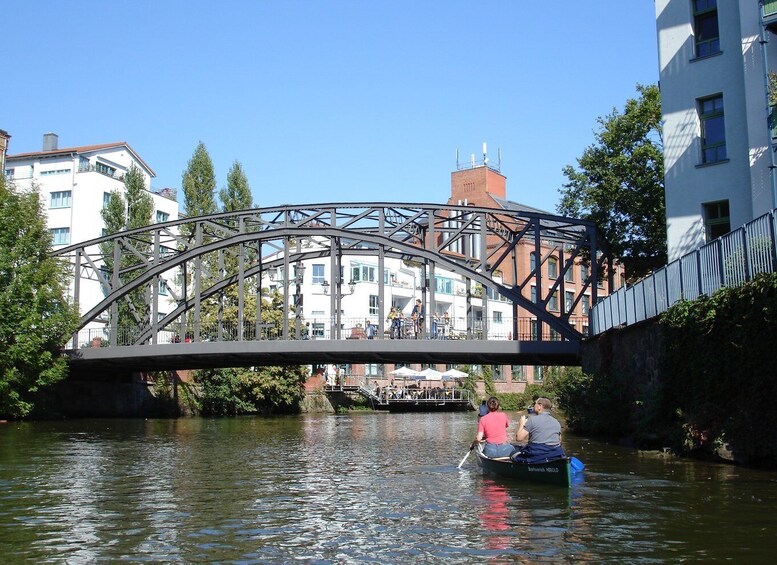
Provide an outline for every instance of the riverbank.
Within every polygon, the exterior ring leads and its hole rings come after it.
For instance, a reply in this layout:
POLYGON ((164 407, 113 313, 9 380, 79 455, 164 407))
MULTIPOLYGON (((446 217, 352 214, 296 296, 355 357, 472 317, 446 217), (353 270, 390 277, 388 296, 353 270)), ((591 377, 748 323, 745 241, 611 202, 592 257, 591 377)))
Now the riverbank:
POLYGON ((571 426, 579 432, 609 435, 631 438, 635 446, 654 449, 670 448, 681 455, 727 461, 754 467, 777 468, 777 435, 762 432, 777 427, 777 381, 772 372, 774 353, 777 349, 777 275, 760 275, 744 286, 721 289, 710 297, 677 303, 659 318, 629 327, 614 329, 582 343, 583 372, 568 375, 556 384, 559 400, 570 419, 571 426))

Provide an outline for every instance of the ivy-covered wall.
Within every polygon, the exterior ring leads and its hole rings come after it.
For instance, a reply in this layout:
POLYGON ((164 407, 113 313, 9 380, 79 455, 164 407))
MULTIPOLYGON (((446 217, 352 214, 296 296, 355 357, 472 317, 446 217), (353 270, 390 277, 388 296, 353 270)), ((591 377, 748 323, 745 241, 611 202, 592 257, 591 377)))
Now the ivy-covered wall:
POLYGON ((565 383, 564 405, 576 428, 585 431, 632 437, 639 444, 649 447, 673 447, 680 451, 729 456, 739 462, 755 465, 777 465, 777 369, 777 275, 762 275, 744 286, 722 289, 711 296, 676 304, 658 320, 610 332, 584 343, 582 362, 584 375, 578 383, 565 383))

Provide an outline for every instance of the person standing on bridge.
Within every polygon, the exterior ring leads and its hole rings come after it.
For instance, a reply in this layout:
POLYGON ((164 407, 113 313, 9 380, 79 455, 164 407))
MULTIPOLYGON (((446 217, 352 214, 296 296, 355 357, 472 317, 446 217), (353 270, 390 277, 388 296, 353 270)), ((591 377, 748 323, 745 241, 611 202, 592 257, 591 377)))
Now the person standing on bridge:
POLYGON ((483 454, 489 458, 508 457, 513 453, 515 448, 508 440, 507 429, 509 426, 509 420, 507 416, 499 410, 500 407, 498 399, 492 396, 488 399, 487 403, 488 413, 479 419, 477 435, 471 446, 473 448, 482 441, 486 442, 483 448, 483 454))
POLYGON ((415 339, 419 339, 419 335, 422 335, 424 326, 424 310, 422 302, 420 299, 417 299, 415 305, 412 310, 411 317, 413 321, 414 335, 415 339))

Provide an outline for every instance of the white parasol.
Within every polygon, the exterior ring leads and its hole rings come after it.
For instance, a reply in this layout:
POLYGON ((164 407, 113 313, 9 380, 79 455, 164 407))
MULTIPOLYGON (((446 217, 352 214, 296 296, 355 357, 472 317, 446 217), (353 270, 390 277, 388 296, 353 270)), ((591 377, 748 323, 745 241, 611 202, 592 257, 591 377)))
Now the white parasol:
POLYGON ((456 369, 450 369, 442 373, 442 378, 445 380, 462 380, 468 376, 468 374, 464 372, 460 371, 456 369))

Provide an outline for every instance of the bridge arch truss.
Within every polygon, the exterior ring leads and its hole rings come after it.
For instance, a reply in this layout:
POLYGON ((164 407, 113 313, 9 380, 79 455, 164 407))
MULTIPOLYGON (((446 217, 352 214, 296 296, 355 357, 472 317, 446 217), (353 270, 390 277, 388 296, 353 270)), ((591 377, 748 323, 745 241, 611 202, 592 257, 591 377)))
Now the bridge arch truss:
MULTIPOLYGON (((263 338, 257 328, 248 339, 241 328, 261 321, 262 300, 257 300, 256 320, 244 320, 246 288, 261 295, 264 275, 273 268, 290 274, 295 264, 310 259, 329 259, 334 287, 330 297, 332 312, 340 312, 342 278, 339 274, 343 256, 360 255, 378 258, 378 273, 383 273, 385 258, 396 258, 420 264, 423 281, 433 281, 438 268, 458 274, 466 281, 468 308, 473 282, 490 291, 481 293, 485 308, 489 293, 503 296, 513 305, 513 324, 517 324, 519 310, 552 328, 564 340, 580 340, 581 332, 571 323, 564 299, 554 312, 547 306, 556 290, 564 298, 566 273, 582 258, 590 261, 590 278, 575 294, 573 308, 587 291, 596 304, 599 277, 607 272, 611 290, 613 269, 605 267, 611 260, 593 222, 530 211, 463 206, 383 202, 379 203, 344 203, 278 206, 188 218, 121 232, 61 249, 54 254, 70 262, 74 274, 72 294, 82 313, 79 330, 97 321, 107 325, 110 345, 119 345, 118 304, 134 292, 145 291, 149 311, 133 311, 135 328, 127 345, 155 344, 159 331, 169 327, 200 341, 203 303, 219 300, 227 288, 237 286, 237 340, 263 338), (175 302, 175 309, 161 317, 157 309, 161 285, 167 288, 175 302), (528 245, 538 259, 532 271, 518 263, 518 247, 528 245), (540 266, 552 255, 560 260, 555 278, 544 277, 540 266), (84 280, 100 286, 102 296, 90 302, 82 291, 84 280), (549 289, 537 296, 536 303, 526 296, 530 286, 549 289), (217 276, 204 276, 204 265, 218 265, 217 276), (179 273, 180 285, 168 284, 171 271, 179 273)), ((299 338, 299 323, 291 332, 294 319, 288 284, 284 284, 283 340, 299 338)), ((422 284, 423 302, 435 306, 435 285, 422 284)), ((378 277, 379 312, 384 312, 385 294, 383 276, 378 277)), ((332 338, 341 338, 339 320, 332 320, 332 338)), ((380 315, 378 335, 383 335, 384 321, 380 315)), ((72 346, 76 350, 81 344, 76 332, 72 346)), ((518 327, 512 331, 513 339, 518 339, 518 327)))

